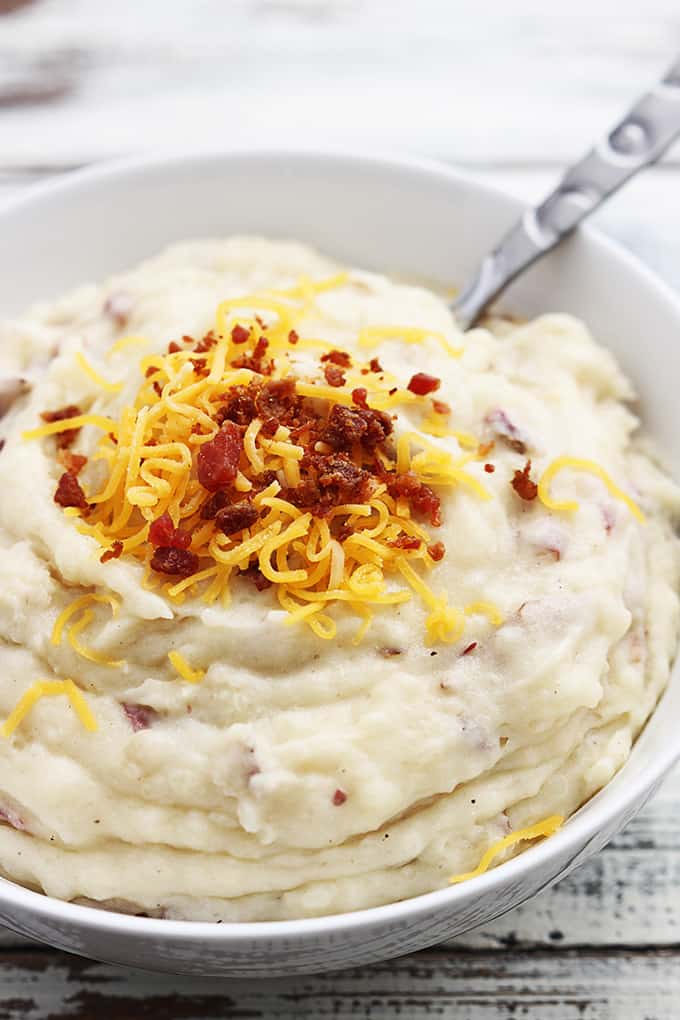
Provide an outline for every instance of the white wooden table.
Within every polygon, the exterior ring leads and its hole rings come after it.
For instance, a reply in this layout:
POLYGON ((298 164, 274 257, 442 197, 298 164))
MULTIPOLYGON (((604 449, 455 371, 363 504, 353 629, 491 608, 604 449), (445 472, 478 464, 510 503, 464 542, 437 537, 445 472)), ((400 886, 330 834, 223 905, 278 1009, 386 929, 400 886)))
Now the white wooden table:
MULTIPOLYGON (((573 0, 564 5, 538 0, 461 2, 446 0, 125 0, 110 4, 85 0, 0 0, 0 52, 0 198, 25 188, 31 181, 112 155, 162 146, 279 145, 336 146, 413 152, 459 162, 529 199, 538 198, 563 163, 577 155, 680 50, 679 0, 573 0)), ((455 1018, 459 1020, 668 1020, 680 1017, 680 770, 647 808, 599 857, 553 889, 490 926, 416 956, 357 971, 258 984, 164 978, 78 960, 0 931, 0 1020, 138 1020, 216 1020, 220 1018, 455 1018)), ((599 216, 600 224, 680 289, 680 150, 621 195, 599 216)))

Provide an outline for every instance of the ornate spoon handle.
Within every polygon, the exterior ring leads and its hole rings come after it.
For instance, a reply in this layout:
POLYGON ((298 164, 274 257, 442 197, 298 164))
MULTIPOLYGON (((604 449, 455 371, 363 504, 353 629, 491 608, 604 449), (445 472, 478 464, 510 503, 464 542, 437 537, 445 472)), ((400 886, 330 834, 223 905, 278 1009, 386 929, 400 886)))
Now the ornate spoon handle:
POLYGON ((463 329, 472 326, 488 305, 517 275, 557 244, 631 177, 644 168, 656 162, 680 133, 680 58, 654 89, 644 95, 602 141, 566 172, 556 189, 536 208, 527 210, 495 249, 484 258, 475 277, 452 305, 456 318, 463 329))

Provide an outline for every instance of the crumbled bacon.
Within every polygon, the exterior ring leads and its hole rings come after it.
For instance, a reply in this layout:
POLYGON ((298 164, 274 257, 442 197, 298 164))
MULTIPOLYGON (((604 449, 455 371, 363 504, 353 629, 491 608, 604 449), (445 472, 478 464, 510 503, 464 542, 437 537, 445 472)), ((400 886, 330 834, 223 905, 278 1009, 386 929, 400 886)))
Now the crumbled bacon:
POLYGON ((410 536, 403 532, 401 532, 396 538, 387 542, 388 545, 394 548, 405 550, 414 550, 420 548, 422 540, 414 536, 410 536))
POLYGON ((429 486, 421 482, 410 472, 399 475, 389 474, 385 476, 388 492, 395 498, 401 497, 406 499, 412 508, 418 515, 429 518, 431 524, 438 527, 441 523, 441 503, 440 499, 429 486))
POLYGON ((83 491, 75 475, 67 471, 64 472, 59 480, 54 496, 54 502, 64 507, 75 507, 84 510, 88 508, 87 500, 83 491))
POLYGON ((197 555, 188 550, 172 547, 165 547, 161 546, 155 550, 150 563, 152 569, 157 572, 172 575, 189 576, 197 571, 199 562, 197 555))
POLYGON ((300 399, 296 393, 295 380, 288 378, 279 380, 269 381, 260 388, 255 397, 255 406, 258 414, 263 418, 273 417, 281 420, 287 417, 300 406, 300 399))
POLYGON ((207 489, 212 492, 216 491, 234 480, 236 476, 243 444, 240 429, 232 422, 227 420, 214 438, 201 446, 197 458, 197 471, 199 482, 207 489))
POLYGON ((251 526, 259 517, 259 510, 248 501, 243 501, 233 505, 224 507, 215 514, 215 525, 220 531, 229 536, 251 526))
POLYGON ((495 471, 495 467, 494 465, 490 463, 486 463, 484 466, 484 471, 487 473, 494 473, 495 471))
POLYGON ((327 384, 333 387, 340 387, 344 385, 346 380, 343 370, 335 364, 328 363, 324 367, 324 374, 327 384))
POLYGON ((199 342, 195 344, 194 349, 195 353, 204 353, 213 348, 217 344, 217 339, 212 330, 207 333, 204 336, 199 342))
POLYGON ((451 412, 451 408, 449 404, 443 401, 433 398, 432 401, 433 410, 438 414, 445 415, 449 415, 451 412))
POLYGON ((254 396, 255 391, 253 387, 236 386, 226 394, 226 403, 218 410, 216 418, 218 425, 223 425, 225 421, 229 420, 246 427, 257 415, 257 411, 254 396))
POLYGON ((368 492, 370 477, 369 473, 356 465, 343 453, 326 455, 318 454, 305 455, 300 463, 303 479, 298 486, 283 489, 280 495, 297 507, 310 510, 321 517, 333 507, 348 502, 363 501, 368 492))
POLYGON ((181 345, 174 341, 171 341, 168 345, 167 349, 169 354, 180 352, 182 350, 181 345))
POLYGON ((392 421, 386 413, 374 409, 352 408, 337 404, 332 409, 320 438, 330 446, 339 451, 351 451, 355 444, 360 444, 370 453, 393 432, 392 421))
POLYGON ((425 396, 439 389, 441 382, 438 378, 432 376, 426 373, 420 372, 412 376, 407 386, 409 391, 419 396, 425 396))
POLYGON ((346 802, 347 798, 347 793, 338 787, 333 794, 332 802, 334 806, 341 806, 346 802))
POLYGON ((249 578, 254 584, 257 590, 262 591, 272 586, 272 582, 262 574, 261 570, 257 564, 250 564, 248 568, 242 572, 242 576, 249 578))
POLYGON ((237 345, 246 343, 250 338, 250 330, 239 324, 237 324, 232 328, 231 335, 232 342, 237 345))
POLYGON ((152 522, 149 529, 149 540, 151 544, 157 547, 163 546, 181 549, 188 549, 191 543, 191 533, 175 527, 168 512, 167 511, 152 522))
POLYGON ((153 723, 158 717, 158 713, 152 707, 144 705, 128 703, 122 702, 121 707, 131 726, 133 731, 136 732, 150 728, 153 723))
POLYGON ((367 391, 365 387, 357 387, 352 390, 352 400, 355 405, 365 410, 368 410, 367 397, 367 391))
POLYGON ((103 313, 109 318, 120 328, 124 327, 127 323, 131 314, 133 305, 132 297, 127 291, 117 291, 108 296, 103 306, 103 313))
POLYGON ((288 342, 293 345, 297 344, 299 340, 299 334, 294 330, 290 330, 288 336, 288 342))
MULTIPOLYGON (((47 423, 65 420, 76 417, 82 414, 80 407, 76 405, 68 405, 64 407, 53 411, 46 411, 41 413, 41 419, 47 423)), ((76 438, 80 430, 80 428, 66 430, 60 433, 57 433, 55 437, 58 449, 64 449, 72 445, 76 438)))
POLYGON ((218 490, 202 504, 200 511, 200 518, 204 520, 209 520, 214 519, 219 511, 230 504, 233 500, 230 492, 225 490, 218 490))
POLYGON ((123 551, 123 542, 120 540, 115 540, 112 544, 112 546, 104 551, 100 557, 100 562, 105 563, 112 559, 115 559, 120 557, 123 551))
POLYGON ((523 469, 515 471, 511 484, 516 493, 522 500, 531 501, 536 498, 538 491, 538 485, 530 478, 531 464, 531 460, 528 459, 523 469))
POLYGON ((484 421, 490 428, 494 434, 512 449, 521 454, 525 453, 527 449, 527 436, 510 419, 506 413, 501 409, 494 409, 486 414, 484 421))
POLYGON ((265 361, 266 353, 270 342, 263 336, 260 336, 250 355, 244 353, 237 358, 231 361, 231 366, 238 368, 244 368, 261 375, 270 375, 274 364, 270 361, 265 361))
POLYGON ((369 363, 369 367, 371 372, 378 374, 383 372, 384 370, 381 365, 378 358, 372 358, 369 363))
POLYGON ((441 561, 445 554, 445 547, 443 542, 439 541, 432 544, 427 547, 427 551, 431 559, 432 559, 436 562, 441 561))
POLYGON ((84 455, 76 454, 67 449, 59 449, 57 453, 57 460, 65 469, 69 473, 77 476, 87 462, 88 458, 84 455))
POLYGON ((350 368, 352 365, 352 361, 348 352, 335 349, 323 354, 320 360, 323 362, 330 362, 338 366, 345 368, 350 368))

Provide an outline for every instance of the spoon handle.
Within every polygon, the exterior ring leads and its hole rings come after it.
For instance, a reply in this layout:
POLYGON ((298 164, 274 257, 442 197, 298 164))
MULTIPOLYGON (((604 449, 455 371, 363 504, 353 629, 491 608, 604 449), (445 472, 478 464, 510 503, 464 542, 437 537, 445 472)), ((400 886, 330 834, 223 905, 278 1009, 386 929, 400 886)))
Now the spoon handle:
POLYGON ((520 220, 482 262, 476 276, 455 302, 453 308, 458 323, 464 328, 472 326, 492 300, 521 272, 557 244, 631 177, 644 168, 656 162, 680 133, 680 58, 654 89, 644 95, 606 137, 566 172, 558 185, 538 207, 525 211, 520 220))

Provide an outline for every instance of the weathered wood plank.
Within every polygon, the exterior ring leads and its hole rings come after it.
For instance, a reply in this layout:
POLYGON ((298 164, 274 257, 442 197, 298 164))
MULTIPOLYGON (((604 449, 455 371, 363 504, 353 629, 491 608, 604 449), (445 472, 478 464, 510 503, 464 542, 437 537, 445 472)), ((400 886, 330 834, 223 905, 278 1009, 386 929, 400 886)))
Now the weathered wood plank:
POLYGON ((4 18, 0 35, 0 99, 3 158, 15 165, 64 164, 161 145, 196 147, 219 144, 338 145, 365 148, 402 148, 458 160, 567 159, 607 126, 636 93, 652 83, 680 46, 680 14, 675 0, 573 2, 560 8, 531 0, 505 5, 453 4, 446 0, 246 0, 202 0, 201 5, 169 4, 164 0, 121 0, 113 6, 82 0, 53 0, 24 6, 4 18))
POLYGON ((412 1020, 428 1017, 443 1017, 458 1020, 593 1020, 672 1020, 680 990, 680 952, 668 950, 651 953, 632 952, 584 953, 474 953, 430 951, 377 966, 323 975, 257 982, 186 979, 149 974, 82 961, 61 954, 15 953, 5 955, 0 963, 0 1020, 137 1020, 142 1017, 161 1017, 165 1020, 258 1020, 310 1020, 362 1018, 377 1020, 402 1016, 412 1020))

